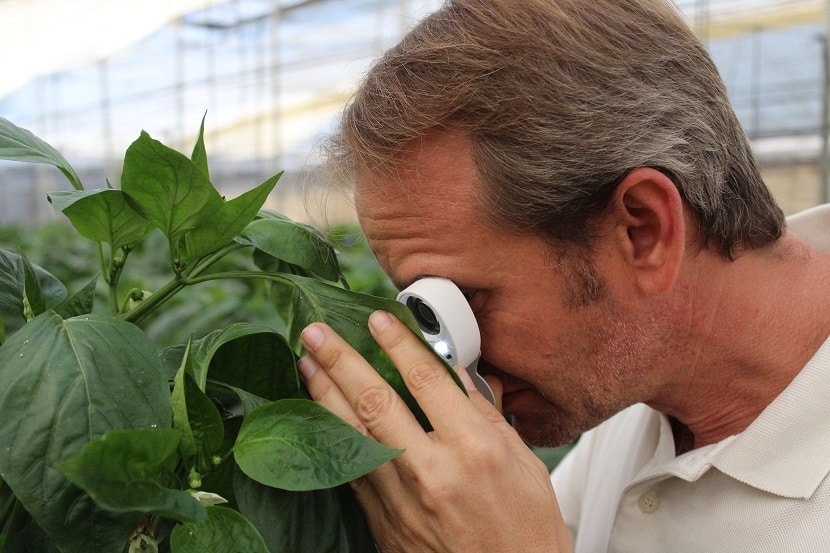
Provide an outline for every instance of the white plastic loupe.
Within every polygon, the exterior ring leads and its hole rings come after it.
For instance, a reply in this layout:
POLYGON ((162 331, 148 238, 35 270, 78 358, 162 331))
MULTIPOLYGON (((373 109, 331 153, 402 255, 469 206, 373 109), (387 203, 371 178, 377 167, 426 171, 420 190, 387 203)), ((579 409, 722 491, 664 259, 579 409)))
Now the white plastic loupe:
POLYGON ((490 387, 477 371, 481 342, 479 329, 474 315, 466 298, 459 288, 450 280, 437 277, 429 277, 418 280, 398 294, 397 300, 406 305, 415 318, 425 339, 439 355, 443 357, 451 366, 461 366, 467 371, 476 387, 490 402, 495 404, 495 397, 490 387))

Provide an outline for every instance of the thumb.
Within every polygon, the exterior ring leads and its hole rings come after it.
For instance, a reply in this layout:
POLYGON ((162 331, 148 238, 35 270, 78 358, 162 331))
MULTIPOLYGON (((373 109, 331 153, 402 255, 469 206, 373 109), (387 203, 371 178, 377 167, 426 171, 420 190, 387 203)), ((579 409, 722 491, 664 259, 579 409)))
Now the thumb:
POLYGON ((456 373, 463 384, 467 392, 471 392, 476 390, 475 384, 466 369, 460 365, 456 365, 452 367, 456 373))
POLYGON ((502 397, 503 399, 503 385, 500 379, 492 375, 484 375, 483 377, 490 387, 494 395, 495 401, 495 405, 498 411, 503 414, 502 397))

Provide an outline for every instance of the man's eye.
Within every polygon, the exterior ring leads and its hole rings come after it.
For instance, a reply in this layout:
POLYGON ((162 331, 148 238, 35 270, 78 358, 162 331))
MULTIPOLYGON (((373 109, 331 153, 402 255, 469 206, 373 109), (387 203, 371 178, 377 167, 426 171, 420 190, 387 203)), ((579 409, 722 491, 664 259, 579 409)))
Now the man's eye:
POLYGON ((475 294, 475 292, 474 291, 466 290, 462 290, 462 293, 468 303, 471 301, 475 294))

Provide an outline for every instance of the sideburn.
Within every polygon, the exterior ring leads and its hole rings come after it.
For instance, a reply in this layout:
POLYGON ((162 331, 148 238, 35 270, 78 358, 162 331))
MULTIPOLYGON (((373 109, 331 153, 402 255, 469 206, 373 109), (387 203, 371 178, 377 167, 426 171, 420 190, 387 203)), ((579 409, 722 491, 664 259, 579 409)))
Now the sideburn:
POLYGON ((556 268, 562 274, 565 285, 563 292, 563 300, 568 307, 575 310, 588 307, 607 297, 608 289, 607 283, 598 270, 588 248, 583 246, 564 246, 560 243, 555 249, 556 268))

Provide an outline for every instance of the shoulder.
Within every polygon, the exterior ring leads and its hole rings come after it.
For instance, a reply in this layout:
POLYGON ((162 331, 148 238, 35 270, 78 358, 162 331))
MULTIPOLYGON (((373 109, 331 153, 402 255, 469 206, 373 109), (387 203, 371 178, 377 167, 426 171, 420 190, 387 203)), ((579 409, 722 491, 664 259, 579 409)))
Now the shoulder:
POLYGON ((822 249, 826 251, 830 251, 830 204, 820 205, 790 216, 787 219, 787 228, 789 232, 814 246, 822 249))

